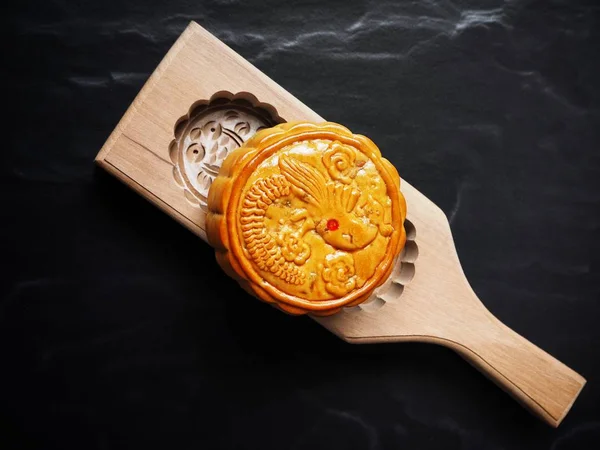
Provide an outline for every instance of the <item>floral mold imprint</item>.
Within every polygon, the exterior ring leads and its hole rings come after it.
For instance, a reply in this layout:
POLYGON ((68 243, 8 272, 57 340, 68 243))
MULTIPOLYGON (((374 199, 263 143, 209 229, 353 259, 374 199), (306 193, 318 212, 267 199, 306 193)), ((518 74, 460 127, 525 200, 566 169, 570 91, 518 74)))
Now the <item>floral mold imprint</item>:
POLYGON ((375 288, 386 281, 406 240, 404 225, 406 214, 406 203, 400 191, 400 178, 395 168, 383 158, 375 144, 366 137, 352 134, 348 129, 338 124, 287 123, 260 131, 240 148, 230 153, 210 189, 208 199, 207 232, 210 243, 215 247, 219 264, 251 294, 289 313, 298 314, 330 315, 347 306, 355 306, 367 299, 375 288))

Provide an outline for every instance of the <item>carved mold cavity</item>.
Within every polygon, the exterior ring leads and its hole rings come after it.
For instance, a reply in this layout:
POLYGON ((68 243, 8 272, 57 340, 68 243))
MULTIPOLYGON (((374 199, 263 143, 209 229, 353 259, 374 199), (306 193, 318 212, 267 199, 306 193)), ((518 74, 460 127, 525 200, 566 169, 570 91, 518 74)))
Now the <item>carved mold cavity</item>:
POLYGON ((383 307, 389 302, 394 302, 399 301, 405 287, 413 278, 415 274, 415 264, 419 253, 416 241, 416 230, 413 223, 406 219, 404 224, 407 238, 405 246, 398 257, 393 270, 388 280, 383 285, 376 289, 369 299, 362 303, 354 307, 345 308, 346 310, 371 311, 375 311, 383 307))
POLYGON ((215 94, 208 100, 202 100, 193 104, 187 115, 179 119, 174 128, 175 139, 170 144, 169 153, 173 166, 173 179, 182 189, 187 200, 194 205, 206 211, 208 191, 224 160, 231 151, 239 147, 259 130, 269 128, 285 121, 277 113, 274 107, 258 101, 252 94, 246 93, 233 94, 223 91, 215 94))

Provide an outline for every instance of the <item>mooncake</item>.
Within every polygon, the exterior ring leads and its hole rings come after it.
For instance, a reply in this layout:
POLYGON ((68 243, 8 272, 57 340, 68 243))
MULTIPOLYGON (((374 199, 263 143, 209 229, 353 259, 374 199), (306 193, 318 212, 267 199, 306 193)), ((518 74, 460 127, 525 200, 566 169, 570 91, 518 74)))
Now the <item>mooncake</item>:
POLYGON ((252 295, 290 314, 330 315, 344 307, 355 306, 366 300, 378 286, 386 281, 406 240, 404 225, 406 214, 406 202, 400 190, 400 177, 392 164, 381 156, 380 150, 368 137, 354 134, 337 123, 286 123, 259 131, 242 146, 227 156, 208 193, 207 235, 221 267, 252 295))

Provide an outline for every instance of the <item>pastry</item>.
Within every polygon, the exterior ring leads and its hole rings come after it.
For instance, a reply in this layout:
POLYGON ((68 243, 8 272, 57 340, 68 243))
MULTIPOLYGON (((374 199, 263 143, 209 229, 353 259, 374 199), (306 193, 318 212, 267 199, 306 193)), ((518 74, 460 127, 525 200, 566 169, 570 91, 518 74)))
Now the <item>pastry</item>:
POLYGON ((253 295, 291 314, 329 315, 339 311, 343 306, 355 306, 367 299, 388 277, 406 238, 403 224, 406 216, 406 203, 400 191, 400 178, 392 164, 382 157, 376 145, 366 137, 352 134, 346 127, 332 123, 285 123, 259 132, 227 156, 208 193, 207 235, 210 243, 215 247, 217 259, 223 269, 253 295))

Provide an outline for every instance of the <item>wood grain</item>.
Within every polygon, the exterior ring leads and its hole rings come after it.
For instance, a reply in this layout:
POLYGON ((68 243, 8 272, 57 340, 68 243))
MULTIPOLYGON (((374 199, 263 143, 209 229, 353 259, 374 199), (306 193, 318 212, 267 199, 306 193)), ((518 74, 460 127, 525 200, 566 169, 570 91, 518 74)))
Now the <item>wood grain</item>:
POLYGON ((175 126, 195 102, 209 99, 217 92, 240 93, 250 93, 262 102, 267 102, 286 120, 306 120, 320 122, 324 120, 223 43, 193 21, 165 56, 128 109, 96 157, 96 163, 105 168, 126 184, 133 187, 145 197, 206 241, 204 217, 199 208, 190 209, 190 204, 184 195, 173 197, 174 186, 165 174, 165 168, 161 161, 169 163, 169 144, 173 139, 175 126), (155 158, 156 167, 148 164, 149 158, 155 158), (132 143, 136 144, 139 151, 131 152, 132 143))
POLYGON ((345 310, 337 315, 314 319, 344 340, 354 343, 386 343, 408 341, 428 342, 445 346, 456 351, 535 414, 553 426, 558 426, 585 384, 584 378, 503 324, 488 311, 474 293, 462 271, 454 245, 448 221, 440 209, 416 190, 405 183, 402 189, 409 205, 408 217, 416 229, 415 241, 418 245, 418 255, 412 255, 416 259, 414 277, 405 286, 400 295, 389 294, 395 284, 402 284, 402 272, 392 275, 391 286, 385 287, 375 295, 385 302, 385 306, 372 310, 366 306, 345 310))
MULTIPOLYGON (((408 203, 408 219, 413 230, 404 253, 389 281, 376 290, 370 301, 332 316, 313 319, 349 343, 364 343, 418 341, 443 345, 456 351, 535 414, 554 427, 560 424, 585 384, 584 378, 504 325, 483 306, 469 285, 459 263, 447 218, 437 206, 403 180, 401 189, 408 203)), ((270 104, 283 119, 320 122, 324 120, 236 53, 197 24, 191 23, 164 58, 131 105, 95 159, 98 164, 206 241, 205 213, 185 198, 184 191, 173 179, 168 146, 173 139, 175 126, 195 102, 210 99, 216 92, 251 93, 260 101, 270 104)))

